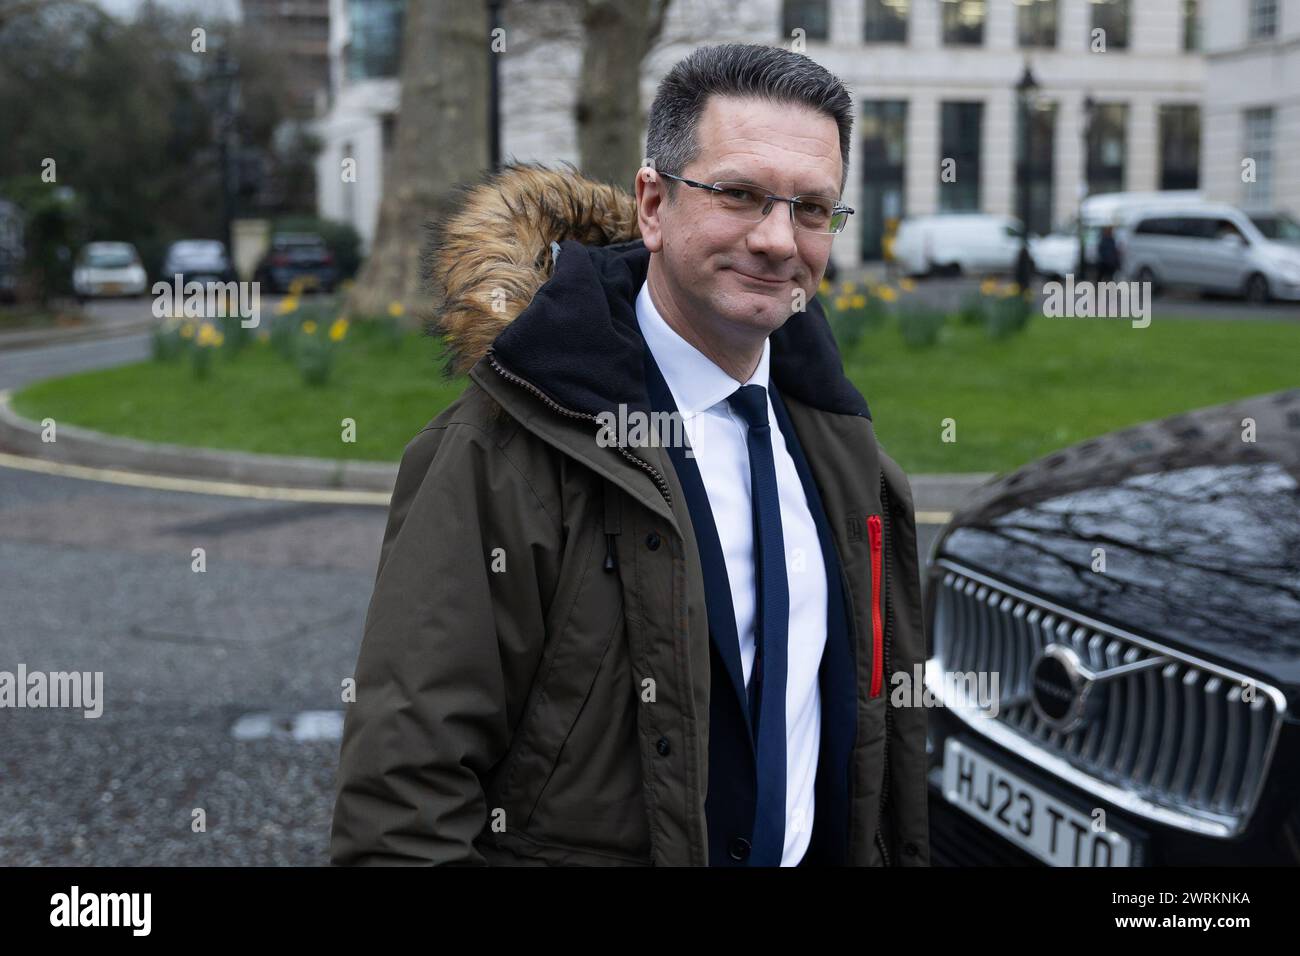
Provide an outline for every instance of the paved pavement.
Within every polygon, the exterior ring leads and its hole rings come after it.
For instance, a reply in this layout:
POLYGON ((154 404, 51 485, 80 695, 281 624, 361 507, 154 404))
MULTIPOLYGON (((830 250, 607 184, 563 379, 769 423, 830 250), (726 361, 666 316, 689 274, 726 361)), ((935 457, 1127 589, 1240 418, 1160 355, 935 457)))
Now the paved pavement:
POLYGON ((324 864, 338 740, 299 741, 287 736, 235 741, 231 729, 247 714, 341 711, 340 682, 352 672, 383 530, 384 509, 263 502, 136 489, 0 468, 0 670, 103 672, 103 716, 91 719, 69 710, 0 708, 0 864, 324 864), (192 571, 194 548, 205 549, 206 572, 192 571), (193 813, 202 808, 208 832, 192 832, 193 813))

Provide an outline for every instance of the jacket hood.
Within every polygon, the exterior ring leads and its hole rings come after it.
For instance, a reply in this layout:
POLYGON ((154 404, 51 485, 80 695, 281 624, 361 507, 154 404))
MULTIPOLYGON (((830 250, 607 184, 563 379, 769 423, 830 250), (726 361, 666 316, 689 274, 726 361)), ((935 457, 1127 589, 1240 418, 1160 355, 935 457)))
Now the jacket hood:
MULTIPOLYGON (((640 239, 634 198, 620 188, 586 178, 572 167, 558 171, 534 164, 512 164, 463 189, 453 212, 435 226, 425 265, 438 308, 433 327, 446 341, 450 373, 465 373, 485 357, 528 382, 563 407, 591 415, 622 406, 648 408, 644 371, 645 348, 636 318, 635 300, 647 276, 650 254, 640 239)), ((866 401, 844 375, 841 360, 819 299, 812 297, 805 312, 794 314, 772 337, 771 376, 781 392, 824 411, 871 417, 866 401)))

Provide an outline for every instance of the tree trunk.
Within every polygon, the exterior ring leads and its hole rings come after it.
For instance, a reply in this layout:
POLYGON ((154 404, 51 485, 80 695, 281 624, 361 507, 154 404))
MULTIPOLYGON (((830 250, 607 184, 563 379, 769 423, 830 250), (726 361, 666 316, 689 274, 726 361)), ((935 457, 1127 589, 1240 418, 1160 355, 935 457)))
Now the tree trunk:
POLYGON ((581 15, 584 36, 582 64, 575 113, 580 169, 588 176, 632 190, 635 174, 641 164, 643 125, 640 104, 640 76, 643 59, 659 35, 670 0, 582 0, 581 15))
POLYGON ((489 38, 486 6, 479 0, 423 0, 406 4, 400 70, 400 98, 393 151, 385 175, 376 233, 369 255, 348 298, 345 312, 360 317, 386 314, 392 302, 400 302, 408 314, 422 316, 432 304, 422 279, 421 257, 428 223, 445 213, 455 186, 479 177, 487 165, 487 114, 489 38))

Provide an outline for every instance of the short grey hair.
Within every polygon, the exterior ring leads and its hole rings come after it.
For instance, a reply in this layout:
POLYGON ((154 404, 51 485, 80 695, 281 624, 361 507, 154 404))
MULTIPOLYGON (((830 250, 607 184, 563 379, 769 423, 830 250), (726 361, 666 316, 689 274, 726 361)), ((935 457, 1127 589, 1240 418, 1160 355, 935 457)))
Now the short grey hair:
MULTIPOLYGON (((834 119, 838 128, 842 164, 841 193, 847 183, 853 119, 853 98, 839 79, 807 56, 777 47, 741 44, 726 44, 701 47, 676 64, 661 81, 648 115, 646 153, 657 170, 677 176, 699 156, 698 123, 710 96, 756 97, 779 103, 799 103, 834 119)), ((675 193, 676 181, 666 180, 669 197, 675 193)))

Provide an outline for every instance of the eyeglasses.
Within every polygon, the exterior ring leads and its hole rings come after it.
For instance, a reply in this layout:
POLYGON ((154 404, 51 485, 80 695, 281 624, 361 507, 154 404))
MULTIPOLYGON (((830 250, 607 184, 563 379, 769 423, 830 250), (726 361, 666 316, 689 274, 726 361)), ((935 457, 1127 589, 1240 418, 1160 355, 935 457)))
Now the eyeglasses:
POLYGON ((709 184, 693 181, 677 175, 660 172, 661 176, 710 192, 711 210, 740 221, 757 222, 763 220, 778 201, 788 203, 792 222, 798 230, 819 234, 837 234, 843 231, 850 215, 855 212, 852 208, 832 198, 812 195, 785 197, 772 194, 762 187, 742 182, 720 182, 709 184))

